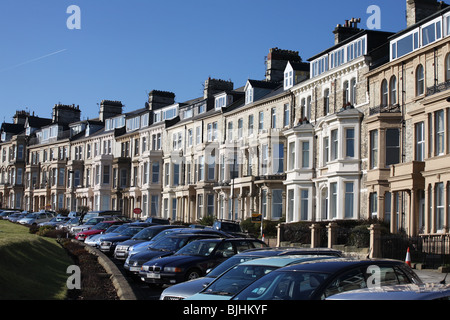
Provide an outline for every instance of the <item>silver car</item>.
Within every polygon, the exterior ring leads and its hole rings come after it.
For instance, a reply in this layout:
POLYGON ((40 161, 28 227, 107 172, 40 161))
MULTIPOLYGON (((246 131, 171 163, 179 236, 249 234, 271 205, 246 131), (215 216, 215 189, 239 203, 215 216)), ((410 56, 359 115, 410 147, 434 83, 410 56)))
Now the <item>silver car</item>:
POLYGON ((27 215, 23 218, 17 221, 18 223, 26 225, 38 225, 38 224, 43 222, 47 222, 54 218, 54 216, 52 213, 44 212, 34 212, 36 213, 31 213, 27 215))
POLYGON ((384 286, 355 290, 341 293, 331 296, 326 300, 450 300, 450 284, 428 283, 423 284, 411 284, 388 286, 384 286))
POLYGON ((160 296, 160 300, 183 300, 196 294, 227 270, 234 266, 244 262, 259 258, 279 256, 296 255, 324 255, 336 257, 342 257, 342 251, 325 248, 300 248, 290 247, 286 248, 280 247, 275 248, 270 248, 250 249, 235 255, 229 258, 219 265, 210 271, 203 277, 170 286, 163 291, 160 296))

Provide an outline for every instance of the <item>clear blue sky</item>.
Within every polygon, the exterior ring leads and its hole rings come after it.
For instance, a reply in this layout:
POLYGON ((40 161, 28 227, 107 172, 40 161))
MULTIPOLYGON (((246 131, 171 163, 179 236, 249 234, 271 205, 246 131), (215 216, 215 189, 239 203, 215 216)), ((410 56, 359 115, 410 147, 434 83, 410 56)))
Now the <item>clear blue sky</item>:
POLYGON ((405 14, 406 0, 355 0, 345 1, 329 0, 313 1, 291 0, 230 0, 226 1, 208 0, 69 0, 0 0, 0 122, 11 122, 16 110, 28 110, 41 117, 50 117, 55 103, 80 105, 82 119, 98 117, 98 103, 105 99, 122 101, 127 112, 144 107, 148 92, 155 89, 175 92, 177 103, 202 96, 202 85, 209 76, 234 82, 235 88, 244 85, 247 79, 263 79, 265 70, 264 58, 272 47, 298 51, 304 60, 333 45, 333 29, 352 17, 361 18, 361 27, 366 28, 368 18, 367 9, 372 4, 381 8, 381 30, 396 32, 406 27, 405 14), (65 22, 72 15, 65 12, 70 5, 77 5, 81 10, 81 30, 69 30, 65 22))

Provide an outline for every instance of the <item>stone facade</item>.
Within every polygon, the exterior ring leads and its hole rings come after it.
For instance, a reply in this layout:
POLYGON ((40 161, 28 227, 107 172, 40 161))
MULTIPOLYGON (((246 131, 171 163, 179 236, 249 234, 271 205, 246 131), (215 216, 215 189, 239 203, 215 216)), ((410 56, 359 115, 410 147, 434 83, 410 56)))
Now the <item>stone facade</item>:
POLYGON ((404 230, 410 235, 448 232, 449 219, 450 179, 446 165, 450 152, 448 94, 450 74, 450 9, 445 4, 422 0, 407 0, 408 28, 397 33, 359 29, 359 19, 350 19, 333 31, 335 44, 304 62, 297 51, 270 48, 263 80, 248 79, 240 88, 230 81, 208 78, 205 82, 202 96, 183 102, 175 102, 175 93, 156 90, 151 91, 145 107, 125 114, 120 101, 102 100, 98 119, 80 121, 80 107, 55 105, 52 119, 41 119, 24 112, 17 112, 14 124, 3 123, 0 147, 0 196, 2 206, 31 211, 65 208, 76 210, 85 205, 92 210, 118 210, 131 217, 161 216, 176 221, 191 223, 210 215, 220 219, 243 220, 260 213, 266 219, 292 222, 377 218, 390 221, 392 233, 404 230), (142 208, 142 215, 134 215, 134 208, 142 208))

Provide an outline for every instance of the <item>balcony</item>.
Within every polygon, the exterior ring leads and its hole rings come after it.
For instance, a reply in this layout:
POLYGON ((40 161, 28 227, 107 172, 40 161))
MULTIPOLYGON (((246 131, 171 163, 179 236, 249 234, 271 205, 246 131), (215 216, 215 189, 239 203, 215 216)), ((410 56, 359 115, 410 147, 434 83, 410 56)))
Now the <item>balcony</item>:
POLYGON ((427 88, 426 92, 426 96, 434 95, 434 94, 442 92, 447 90, 450 89, 450 80, 448 80, 439 84, 434 84, 436 85, 427 88))
POLYGON ((369 109, 369 116, 370 116, 383 113, 400 113, 401 111, 400 105, 398 104, 394 105, 380 105, 369 109))

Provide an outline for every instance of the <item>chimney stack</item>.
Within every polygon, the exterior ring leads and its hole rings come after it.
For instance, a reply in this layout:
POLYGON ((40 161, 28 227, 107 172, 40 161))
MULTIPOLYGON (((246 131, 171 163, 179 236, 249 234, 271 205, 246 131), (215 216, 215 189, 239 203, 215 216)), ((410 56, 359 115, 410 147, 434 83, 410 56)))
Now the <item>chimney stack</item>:
POLYGON ((64 124, 69 124, 75 122, 80 121, 81 116, 81 112, 79 108, 79 106, 71 105, 55 104, 54 108, 53 109, 52 119, 53 123, 64 124))
POLYGON ((362 29, 358 28, 358 24, 362 21, 361 20, 360 18, 353 18, 349 20, 345 20, 345 24, 341 25, 339 23, 333 32, 335 35, 335 45, 339 44, 341 42, 362 31, 362 29))
POLYGON ((230 91, 234 89, 234 85, 233 82, 219 79, 215 79, 209 78, 205 81, 204 88, 204 99, 210 98, 214 95, 220 92, 226 91, 230 91))
POLYGON ((114 116, 122 114, 122 110, 123 106, 121 102, 120 101, 102 100, 101 102, 99 116, 99 120, 103 122, 108 118, 114 117, 114 116))
POLYGON ((300 56, 298 51, 284 50, 277 48, 271 48, 267 57, 266 66, 266 73, 265 75, 266 81, 277 82, 282 82, 284 78, 284 73, 286 66, 289 61, 294 62, 301 62, 302 60, 300 56))
POLYGON ((149 94, 148 100, 148 104, 147 105, 150 110, 156 110, 161 108, 175 103, 175 94, 171 92, 155 90, 152 90, 149 94))
POLYGON ((433 14, 449 6, 442 1, 432 0, 406 0, 406 12, 407 28, 415 24, 433 14))

